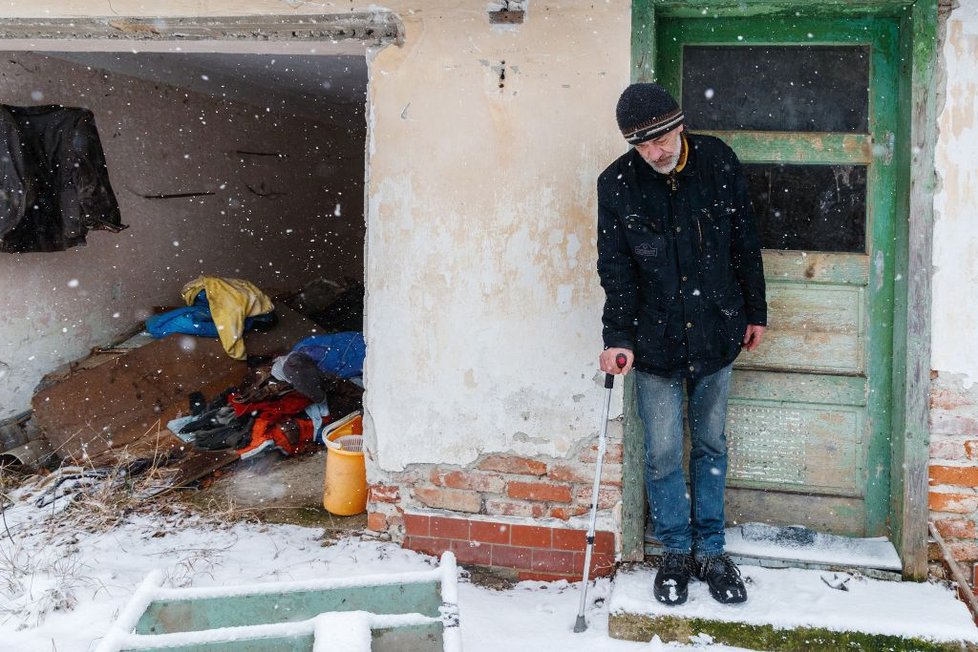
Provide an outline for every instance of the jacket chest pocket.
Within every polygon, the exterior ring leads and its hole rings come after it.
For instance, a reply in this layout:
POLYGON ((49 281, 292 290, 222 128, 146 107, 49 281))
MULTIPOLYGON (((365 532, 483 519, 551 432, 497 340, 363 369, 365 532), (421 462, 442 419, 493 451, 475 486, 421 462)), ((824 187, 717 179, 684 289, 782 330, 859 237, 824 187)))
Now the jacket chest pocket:
POLYGON ((696 235, 701 251, 717 251, 724 247, 729 247, 731 222, 731 214, 734 209, 724 202, 711 202, 692 211, 696 230, 696 235))
POLYGON ((661 229, 661 225, 651 218, 634 213, 627 215, 624 219, 627 240, 634 258, 642 265, 659 265, 665 261, 667 254, 666 248, 668 244, 667 240, 661 229))

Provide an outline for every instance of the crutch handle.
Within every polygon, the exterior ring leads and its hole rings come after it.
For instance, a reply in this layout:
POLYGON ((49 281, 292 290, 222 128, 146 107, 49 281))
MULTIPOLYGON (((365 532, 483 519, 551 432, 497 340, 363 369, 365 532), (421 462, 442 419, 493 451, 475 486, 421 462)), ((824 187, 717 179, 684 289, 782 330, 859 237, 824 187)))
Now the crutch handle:
MULTIPOLYGON (((623 369, 627 362, 627 358, 624 353, 618 353, 615 359, 616 364, 619 369, 623 369)), ((614 384, 614 379, 615 375, 608 373, 610 374, 606 374, 604 387, 607 389, 612 389, 614 384)))

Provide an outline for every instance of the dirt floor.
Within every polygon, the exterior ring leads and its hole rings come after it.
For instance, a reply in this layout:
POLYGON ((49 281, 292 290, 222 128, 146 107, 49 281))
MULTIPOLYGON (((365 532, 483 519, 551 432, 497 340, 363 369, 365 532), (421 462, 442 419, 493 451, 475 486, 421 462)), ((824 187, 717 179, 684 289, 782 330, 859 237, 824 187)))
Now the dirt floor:
POLYGON ((199 508, 228 514, 238 518, 250 518, 267 522, 295 524, 314 527, 324 527, 327 539, 362 531, 366 526, 366 514, 344 517, 331 514, 323 508, 323 485, 326 454, 324 449, 311 454, 285 458, 277 452, 269 452, 254 459, 239 461, 218 471, 211 477, 201 482, 199 487, 180 491, 182 499, 199 508))

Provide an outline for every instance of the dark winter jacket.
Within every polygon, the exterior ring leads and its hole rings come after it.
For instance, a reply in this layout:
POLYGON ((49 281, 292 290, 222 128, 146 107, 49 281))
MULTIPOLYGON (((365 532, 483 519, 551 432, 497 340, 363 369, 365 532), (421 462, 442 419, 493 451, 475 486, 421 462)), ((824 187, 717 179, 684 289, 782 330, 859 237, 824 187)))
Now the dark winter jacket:
POLYGON ((59 106, 39 106, 21 107, 0 105, 0 252, 56 251, 84 243, 88 229, 124 230, 116 198, 110 185, 103 152, 91 110, 59 106))
POLYGON ((602 172, 598 181, 598 272, 607 296, 603 314, 604 346, 628 348, 635 353, 635 369, 665 377, 709 375, 732 362, 739 353, 747 324, 766 325, 767 315, 760 243, 740 164, 732 149, 716 138, 684 133, 689 151, 685 166, 671 177, 655 172, 633 148, 602 172))

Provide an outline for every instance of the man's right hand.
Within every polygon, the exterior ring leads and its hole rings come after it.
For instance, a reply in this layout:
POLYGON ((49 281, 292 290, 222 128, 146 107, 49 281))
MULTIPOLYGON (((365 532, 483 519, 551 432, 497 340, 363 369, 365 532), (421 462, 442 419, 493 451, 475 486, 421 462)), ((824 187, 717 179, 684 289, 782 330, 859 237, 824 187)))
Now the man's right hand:
POLYGON ((623 348, 610 348, 603 351, 599 357, 599 363, 601 371, 611 374, 626 374, 631 370, 634 358, 634 354, 631 350, 623 348), (615 360, 619 354, 624 354, 626 361, 625 367, 619 368, 615 360))

